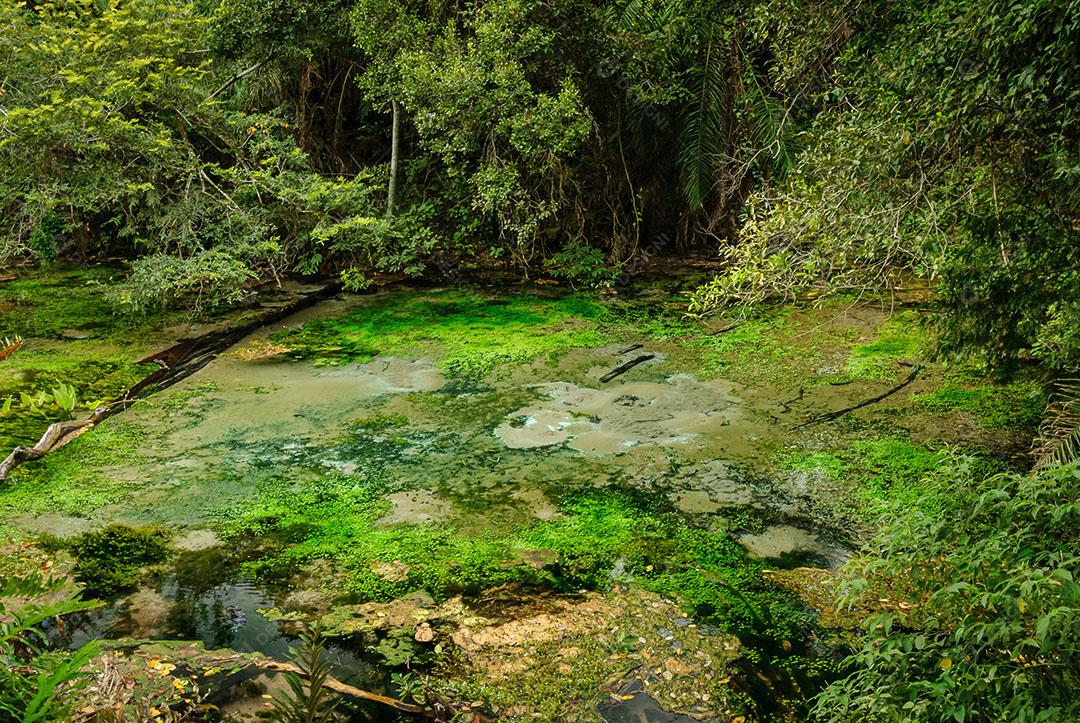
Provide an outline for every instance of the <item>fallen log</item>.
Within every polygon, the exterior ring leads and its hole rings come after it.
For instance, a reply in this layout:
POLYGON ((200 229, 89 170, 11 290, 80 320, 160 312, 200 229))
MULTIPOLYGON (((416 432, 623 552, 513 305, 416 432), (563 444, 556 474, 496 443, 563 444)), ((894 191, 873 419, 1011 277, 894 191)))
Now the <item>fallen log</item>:
POLYGON ((906 379, 900 383, 883 393, 852 406, 839 410, 816 416, 794 427, 794 430, 825 421, 831 421, 845 415, 881 401, 901 390, 913 382, 924 367, 920 364, 914 366, 906 379))
MULTIPOLYGON (((430 713, 425 708, 390 697, 364 690, 344 683, 332 677, 327 677, 323 684, 327 688, 341 694, 359 699, 378 703, 409 714, 430 717, 430 713)), ((256 659, 250 664, 261 669, 295 674, 306 678, 305 672, 294 664, 266 659, 256 659)))
POLYGON ((60 422, 50 424, 46 431, 40 439, 33 447, 17 446, 0 464, 0 483, 4 480, 9 472, 23 462, 39 459, 76 437, 91 426, 94 422, 88 420, 60 422))
POLYGON ((655 355, 651 354, 639 356, 615 368, 600 378, 601 383, 607 383, 628 371, 638 365, 646 361, 653 359, 655 355))
POLYGON ((0 485, 4 482, 8 474, 21 463, 39 459, 66 444, 83 432, 106 418, 127 408, 139 398, 161 390, 178 382, 206 366, 211 360, 256 329, 278 321, 339 292, 340 285, 330 284, 318 290, 300 297, 296 302, 234 329, 212 332, 180 342, 162 351, 141 359, 138 363, 156 363, 159 368, 107 404, 97 408, 87 419, 51 424, 34 447, 18 446, 0 464, 0 485))

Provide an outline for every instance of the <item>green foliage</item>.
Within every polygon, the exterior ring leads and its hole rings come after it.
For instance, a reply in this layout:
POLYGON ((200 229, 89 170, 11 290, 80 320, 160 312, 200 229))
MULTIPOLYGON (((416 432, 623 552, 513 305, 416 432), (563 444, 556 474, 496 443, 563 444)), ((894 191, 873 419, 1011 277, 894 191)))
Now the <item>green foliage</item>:
POLYGON ((157 0, 102 4, 79 0, 35 5, 6 4, 0 12, 5 34, 0 43, 0 59, 7 69, 0 141, 0 196, 4 212, 0 230, 0 260, 31 253, 40 258, 89 258, 111 252, 147 256, 135 263, 129 284, 112 298, 133 312, 189 302, 199 309, 237 301, 247 280, 300 266, 312 272, 347 266, 396 271, 415 270, 416 254, 430 246, 431 234, 411 211, 394 220, 384 220, 377 195, 382 184, 377 169, 359 169, 347 179, 322 177, 290 133, 290 124, 279 108, 263 114, 217 98, 223 75, 232 76, 231 65, 214 62, 205 52, 210 20, 194 3, 168 3, 157 0))
POLYGON ((780 189, 762 188, 748 198, 737 240, 721 249, 728 269, 700 290, 693 304, 695 310, 817 291, 886 290, 909 284, 912 275, 938 278, 945 298, 937 323, 943 348, 957 354, 976 352, 1009 369, 1025 348, 1059 369, 1075 363, 1078 346, 1076 305, 1080 292, 1076 270, 1077 138, 1078 83, 1075 40, 1080 22, 1064 0, 977 5, 967 0, 941 0, 930 3, 902 3, 889 8, 875 4, 858 6, 852 13, 852 42, 838 55, 836 77, 819 89, 823 110, 814 118, 794 171, 780 189))
POLYGON ((544 265, 554 278, 567 280, 573 287, 581 286, 589 288, 611 287, 617 278, 616 270, 606 266, 603 252, 596 248, 588 246, 579 240, 574 240, 559 252, 552 255, 544 265))
POLYGON ((7 719, 24 723, 45 723, 69 718, 78 702, 79 691, 86 686, 85 676, 80 670, 99 650, 98 643, 91 643, 74 652, 49 651, 45 647, 46 639, 41 627, 44 622, 100 606, 98 601, 80 601, 78 591, 66 580, 49 578, 34 573, 0 577, 0 709, 7 719))
POLYGON ((159 529, 134 528, 121 524, 111 524, 100 530, 83 533, 69 542, 59 542, 54 543, 67 548, 76 559, 74 574, 89 590, 106 597, 121 591, 135 587, 146 575, 146 568, 165 561, 169 555, 166 531, 159 529))
POLYGON ((330 677, 330 667, 325 655, 325 648, 321 629, 317 626, 306 625, 300 636, 300 645, 290 649, 290 657, 295 665, 301 670, 302 676, 291 672, 285 673, 288 690, 278 692, 272 700, 273 720, 282 723, 321 723, 338 720, 335 711, 337 704, 334 693, 325 685, 330 677))
POLYGON ((1080 682, 1080 556, 1080 505, 1080 468, 1072 465, 1049 468, 1031 476, 1003 474, 984 477, 963 466, 946 467, 935 485, 956 501, 949 514, 930 514, 904 503, 891 507, 891 522, 853 566, 848 589, 850 604, 885 610, 868 618, 860 647, 848 660, 852 673, 826 690, 817 700, 817 719, 832 721, 1066 721, 1080 716, 1080 704, 1073 693, 1080 682))

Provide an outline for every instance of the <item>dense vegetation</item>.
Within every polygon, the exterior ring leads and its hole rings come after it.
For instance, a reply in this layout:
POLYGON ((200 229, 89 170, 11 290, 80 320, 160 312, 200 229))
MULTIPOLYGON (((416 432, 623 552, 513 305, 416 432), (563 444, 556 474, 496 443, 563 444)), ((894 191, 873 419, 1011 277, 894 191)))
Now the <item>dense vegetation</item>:
POLYGON ((718 246, 729 266, 697 296, 694 309, 821 291, 889 290, 916 276, 936 280, 942 293, 944 345, 956 353, 982 352, 1005 364, 1032 353, 1058 369, 1075 362, 1080 338, 1077 239, 1080 13, 1070 0, 819 3, 658 0, 456 3, 379 0, 299 2, 86 2, 4 3, 0 97, 0 256, 43 260, 123 256, 132 259, 132 283, 114 301, 133 310, 179 301, 199 306, 235 301, 248 281, 289 271, 339 273, 349 286, 364 287, 376 272, 442 273, 461 264, 502 260, 524 273, 548 272, 604 284, 640 269, 643 256, 718 246))
MULTIPOLYGON (((700 340, 701 347, 760 342, 771 317, 754 306, 843 295, 876 297, 929 284, 938 351, 950 358, 976 357, 1007 376, 1029 367, 1004 397, 960 385, 924 395, 925 408, 969 409, 1000 430, 1030 430, 1043 412, 1043 384, 1056 383, 1031 472, 894 440, 859 442, 844 451, 791 454, 786 465, 868 477, 869 525, 886 526, 847 571, 848 603, 868 615, 842 675, 815 700, 820 720, 1069 721, 1080 716, 1073 692, 1080 681, 1079 386, 1066 380, 1080 368, 1080 9, 1078 0, 867 0, 860 2, 677 0, 447 2, 440 0, 0 0, 0 267, 121 261, 125 281, 71 294, 103 316, 121 313, 160 320, 177 308, 202 313, 240 303, 257 283, 293 274, 336 279, 355 292, 391 275, 459 280, 497 268, 525 277, 547 275, 581 288, 626 284, 656 256, 718 255, 717 272, 687 300, 692 315, 739 307, 745 322, 733 335, 700 340)), ((655 520, 629 498, 603 501, 583 497, 562 521, 445 554, 472 559, 476 587, 522 576, 504 566, 507 545, 550 547, 578 565, 560 584, 598 587, 622 550, 661 542, 674 561, 669 572, 641 576, 647 587, 681 590, 703 615, 714 615, 733 594, 785 624, 798 616, 747 578, 729 590, 707 577, 742 554, 728 537, 655 520)), ((443 369, 469 382, 506 361, 522 362, 601 339, 591 327, 528 335, 552 321, 527 299, 508 298, 497 328, 476 323, 480 303, 465 294, 438 320, 426 301, 280 332, 293 357, 333 366, 426 339, 446 346, 443 369)), ((87 605, 56 594, 49 579, 5 579, 6 593, 43 602, 0 620, 0 710, 32 720, 62 714, 55 694, 93 651, 73 657, 50 653, 32 636, 42 621, 87 605)), ((372 545, 381 502, 321 484, 318 493, 270 495, 233 522, 235 533, 282 532, 295 512, 326 521, 325 537, 344 525, 372 545)), ((74 542, 82 576, 110 593, 167 556, 165 542, 109 527, 74 542)), ((145 370, 89 344, 97 387, 75 391, 61 361, 42 378, 59 390, 21 403, 51 421, 124 389, 145 370)), ((889 379, 915 340, 885 329, 876 346, 859 347, 827 384, 889 379)), ((70 331, 62 309, 4 320, 0 334, 57 338, 70 331)), ((456 591, 421 540, 404 539, 398 555, 442 595, 456 591)), ((372 599, 404 593, 369 572, 359 545, 356 583, 372 599)), ((609 324, 597 308, 571 297, 557 311, 609 324)), ((668 320, 671 336, 693 336, 701 327, 668 320)), ((39 282, 20 279, 7 293, 33 295, 39 282)), ((296 563, 284 553, 263 567, 296 563)))

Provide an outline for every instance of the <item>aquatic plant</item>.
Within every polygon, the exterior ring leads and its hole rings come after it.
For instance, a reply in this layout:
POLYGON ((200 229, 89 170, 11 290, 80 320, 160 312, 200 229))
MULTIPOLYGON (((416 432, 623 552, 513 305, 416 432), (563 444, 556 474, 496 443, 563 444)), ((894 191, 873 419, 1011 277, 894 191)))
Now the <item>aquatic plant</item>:
POLYGON ((83 533, 70 541, 52 541, 53 545, 65 547, 76 559, 74 574, 90 590, 103 596, 109 596, 138 584, 145 576, 145 568, 165 561, 170 555, 166 530, 154 528, 135 528, 120 524, 111 524, 100 530, 83 533))
POLYGON ((322 631, 319 626, 306 623, 299 636, 299 646, 289 648, 290 659, 302 673, 285 672, 284 677, 288 685, 288 690, 279 692, 273 696, 271 719, 277 723, 323 723, 339 720, 336 711, 338 704, 336 696, 326 685, 330 675, 330 667, 326 658, 322 631))

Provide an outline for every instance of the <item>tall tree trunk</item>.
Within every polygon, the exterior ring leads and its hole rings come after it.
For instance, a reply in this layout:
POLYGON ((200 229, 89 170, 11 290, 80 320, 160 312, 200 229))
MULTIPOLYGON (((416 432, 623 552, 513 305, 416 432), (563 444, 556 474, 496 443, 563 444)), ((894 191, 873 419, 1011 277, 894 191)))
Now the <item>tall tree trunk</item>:
POLYGON ((393 216, 397 186, 397 173, 399 153, 400 118, 400 105, 395 99, 392 103, 392 142, 387 204, 387 216, 393 216))

